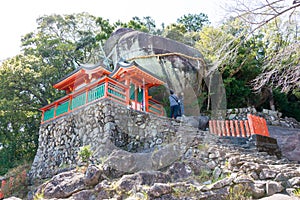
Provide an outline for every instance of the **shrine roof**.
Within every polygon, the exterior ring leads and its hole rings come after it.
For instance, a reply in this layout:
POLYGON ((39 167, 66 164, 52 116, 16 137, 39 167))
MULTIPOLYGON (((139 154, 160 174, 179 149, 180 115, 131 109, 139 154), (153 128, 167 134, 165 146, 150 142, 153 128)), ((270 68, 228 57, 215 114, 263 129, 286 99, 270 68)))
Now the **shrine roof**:
POLYGON ((90 78, 93 76, 101 77, 103 75, 109 75, 111 72, 111 70, 110 70, 105 67, 102 66, 104 66, 103 62, 98 62, 100 63, 92 64, 87 64, 81 65, 73 71, 72 72, 68 74, 53 85, 54 88, 62 90, 66 90, 69 86, 74 87, 76 81, 76 84, 80 84, 86 80, 88 78, 86 77, 90 78))
POLYGON ((148 83, 152 83, 152 85, 161 85, 165 83, 161 80, 161 79, 151 72, 142 67, 134 61, 129 63, 125 61, 120 61, 114 70, 109 76, 116 79, 121 80, 123 78, 120 78, 121 76, 125 79, 125 76, 123 76, 121 75, 125 75, 127 72, 127 77, 134 78, 140 80, 144 79, 148 83))

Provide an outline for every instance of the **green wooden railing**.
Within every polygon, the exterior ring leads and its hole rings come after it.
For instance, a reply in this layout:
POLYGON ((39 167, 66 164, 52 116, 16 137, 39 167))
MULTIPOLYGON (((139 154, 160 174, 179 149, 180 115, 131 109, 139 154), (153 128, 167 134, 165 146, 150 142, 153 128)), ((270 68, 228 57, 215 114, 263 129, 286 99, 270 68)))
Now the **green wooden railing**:
POLYGON ((105 92, 105 85, 103 84, 100 85, 92 89, 88 92, 88 102, 90 102, 100 98, 104 96, 105 92))
POLYGON ((148 103, 149 103, 148 109, 149 107, 149 112, 154 113, 159 115, 163 115, 163 116, 165 115, 165 111, 163 106, 160 103, 153 99, 149 99, 148 103))
MULTIPOLYGON (((111 79, 103 79, 103 81, 98 83, 100 85, 94 85, 89 88, 88 92, 86 92, 86 88, 81 89, 73 94, 69 94, 69 95, 50 104, 42 110, 43 112, 43 117, 42 122, 52 119, 69 112, 77 108, 86 104, 102 98, 106 97, 120 104, 127 105, 127 98, 130 98, 134 92, 135 87, 130 87, 130 97, 126 97, 126 86, 111 79)), ((157 102, 149 102, 149 112, 160 115, 163 111, 162 106, 157 102)), ((137 92, 138 96, 138 102, 142 103, 143 99, 143 91, 142 89, 137 92)))
POLYGON ((113 83, 109 83, 108 86, 108 93, 120 98, 125 100, 126 96, 124 95, 125 91, 125 89, 112 84, 113 83))
POLYGON ((44 116, 44 121, 48 120, 54 117, 54 113, 55 109, 54 107, 52 108, 48 109, 50 110, 45 111, 44 116))
POLYGON ((75 109, 76 108, 85 104, 86 102, 86 93, 83 93, 73 98, 72 101, 71 106, 71 110, 75 109))
POLYGON ((58 106, 56 110, 56 116, 58 116, 64 113, 68 112, 69 105, 69 101, 67 101, 59 105, 58 106))

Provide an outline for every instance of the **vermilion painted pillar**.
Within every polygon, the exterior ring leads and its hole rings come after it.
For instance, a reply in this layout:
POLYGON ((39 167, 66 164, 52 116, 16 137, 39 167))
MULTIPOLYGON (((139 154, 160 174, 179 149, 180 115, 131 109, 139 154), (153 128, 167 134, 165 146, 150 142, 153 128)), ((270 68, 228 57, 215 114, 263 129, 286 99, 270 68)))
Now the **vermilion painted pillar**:
POLYGON ((108 79, 106 76, 105 81, 105 86, 104 93, 104 97, 107 98, 108 94, 108 79))
POLYGON ((145 85, 144 89, 145 99, 145 103, 144 101, 145 106, 144 104, 146 112, 150 111, 149 110, 149 105, 148 101, 149 103, 149 98, 148 87, 149 86, 145 85))

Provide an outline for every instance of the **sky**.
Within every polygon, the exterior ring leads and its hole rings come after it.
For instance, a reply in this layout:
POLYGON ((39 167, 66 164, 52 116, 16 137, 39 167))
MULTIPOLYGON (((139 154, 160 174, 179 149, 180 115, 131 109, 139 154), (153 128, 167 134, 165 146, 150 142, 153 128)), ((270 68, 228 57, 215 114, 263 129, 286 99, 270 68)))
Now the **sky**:
POLYGON ((225 15, 225 11, 223 9, 225 0, 148 0, 147 1, 141 0, 75 0, 9 0, 9 1, 0 1, 0 23, 1 27, 0 34, 0 61, 10 57, 12 57, 20 53, 21 37, 30 32, 35 31, 37 26, 36 19, 44 15, 59 14, 70 14, 83 12, 87 12, 97 17, 101 17, 108 20, 112 23, 118 20, 123 22, 127 22, 135 16, 142 18, 142 17, 149 16, 155 20, 157 26, 160 26, 163 21, 165 25, 176 22, 176 20, 186 14, 196 14, 203 13, 207 14, 209 19, 213 25, 222 20, 225 15))

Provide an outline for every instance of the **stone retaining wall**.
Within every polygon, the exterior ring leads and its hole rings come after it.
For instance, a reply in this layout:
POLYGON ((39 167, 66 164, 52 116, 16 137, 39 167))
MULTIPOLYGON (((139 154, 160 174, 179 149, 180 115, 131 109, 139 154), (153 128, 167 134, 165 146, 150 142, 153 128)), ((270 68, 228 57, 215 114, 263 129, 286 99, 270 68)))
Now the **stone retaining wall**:
MULTIPOLYGON (((135 152, 143 153, 152 152, 160 149, 164 145, 174 142, 174 137, 177 128, 171 124, 176 122, 165 117, 161 117, 147 113, 134 111, 108 100, 101 100, 93 104, 87 106, 55 120, 41 125, 39 133, 39 146, 30 173, 32 177, 46 178, 51 177, 63 168, 79 165, 78 152, 81 146, 90 145, 93 152, 93 156, 92 160, 99 163, 111 153, 117 150, 125 150, 126 152, 137 153, 135 152)), ((190 129, 193 127, 183 128, 184 129, 190 129)))
POLYGON ((268 125, 279 126, 287 128, 300 128, 300 122, 299 122, 295 119, 294 118, 286 117, 283 118, 282 113, 278 111, 274 111, 266 109, 264 109, 260 112, 258 111, 253 107, 249 107, 245 108, 242 108, 228 109, 226 114, 226 118, 230 120, 246 120, 247 118, 247 114, 253 114, 262 117, 266 119, 268 125))

